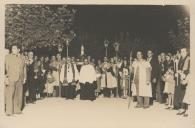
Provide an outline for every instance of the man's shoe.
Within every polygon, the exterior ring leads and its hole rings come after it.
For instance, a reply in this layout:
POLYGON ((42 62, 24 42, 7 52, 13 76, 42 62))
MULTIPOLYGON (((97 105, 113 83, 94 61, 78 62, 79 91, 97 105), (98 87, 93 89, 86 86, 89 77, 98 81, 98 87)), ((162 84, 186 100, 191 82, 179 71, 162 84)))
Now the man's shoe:
POLYGON ((135 108, 143 108, 141 106, 137 105, 136 104, 135 108))
POLYGON ((24 113, 20 112, 16 112, 15 114, 19 115, 24 113))
POLYGON ((6 116, 13 116, 13 114, 6 114, 6 116))
POLYGON ((149 108, 149 106, 145 106, 142 108, 147 109, 149 108))

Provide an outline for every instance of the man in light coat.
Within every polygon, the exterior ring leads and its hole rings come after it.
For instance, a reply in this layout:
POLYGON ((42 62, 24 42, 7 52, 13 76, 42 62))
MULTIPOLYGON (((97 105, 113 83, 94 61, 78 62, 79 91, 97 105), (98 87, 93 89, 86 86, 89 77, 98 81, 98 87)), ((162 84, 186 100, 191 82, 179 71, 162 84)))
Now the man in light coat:
POLYGON ((133 82, 133 86, 134 86, 133 94, 135 96, 137 96, 137 104, 136 108, 142 108, 140 107, 147 108, 149 107, 149 98, 152 97, 152 93, 151 80, 151 66, 149 62, 143 59, 143 55, 141 51, 138 51, 137 54, 137 61, 133 62, 132 66, 133 68, 134 75, 133 82))
POLYGON ((25 63, 23 57, 19 54, 19 50, 17 46, 15 45, 13 45, 12 48, 12 53, 7 55, 6 54, 5 61, 5 66, 6 74, 8 81, 5 88, 5 93, 6 115, 9 116, 13 115, 14 114, 20 114, 22 113, 22 109, 23 91, 23 85, 25 82, 26 75, 25 70, 25 63))

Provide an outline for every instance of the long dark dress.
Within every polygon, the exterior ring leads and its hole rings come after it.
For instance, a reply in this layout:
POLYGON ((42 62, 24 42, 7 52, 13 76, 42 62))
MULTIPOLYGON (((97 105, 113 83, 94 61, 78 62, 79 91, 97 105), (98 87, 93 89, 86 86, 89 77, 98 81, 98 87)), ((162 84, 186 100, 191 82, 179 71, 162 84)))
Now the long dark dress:
POLYGON ((34 102, 36 99, 36 87, 34 83, 34 63, 27 65, 27 84, 29 92, 29 102, 34 102))
MULTIPOLYGON (((174 108, 177 109, 181 108, 182 107, 182 103, 184 98, 186 89, 186 85, 182 85, 181 82, 180 77, 179 76, 179 81, 177 86, 175 88, 174 103, 174 108)), ((178 65, 178 70, 184 71, 182 72, 186 75, 189 73, 190 63, 189 57, 188 56, 184 58, 180 58, 178 65)))
POLYGON ((162 77, 164 73, 164 63, 162 62, 158 62, 157 67, 157 78, 156 76, 157 80, 157 89, 156 87, 157 91, 156 89, 157 94, 156 99, 159 103, 164 103, 165 101, 164 95, 163 92, 165 84, 165 83, 162 79, 162 77))

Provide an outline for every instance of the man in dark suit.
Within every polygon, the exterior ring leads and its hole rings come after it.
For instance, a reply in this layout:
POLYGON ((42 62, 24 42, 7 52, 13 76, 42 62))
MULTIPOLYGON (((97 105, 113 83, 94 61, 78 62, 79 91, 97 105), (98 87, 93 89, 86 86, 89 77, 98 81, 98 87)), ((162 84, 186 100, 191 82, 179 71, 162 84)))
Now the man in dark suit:
POLYGON ((23 57, 19 54, 19 50, 17 46, 15 45, 13 45, 12 48, 12 53, 7 55, 6 55, 5 59, 5 63, 6 75, 8 80, 8 84, 6 84, 5 91, 5 97, 6 111, 6 115, 9 116, 13 115, 14 114, 21 114, 22 105, 23 93, 23 84, 25 81, 26 74, 25 71, 25 63, 23 57))
POLYGON ((147 61, 150 63, 152 68, 151 75, 152 90, 152 98, 150 102, 151 105, 153 102, 153 100, 156 100, 156 89, 157 77, 156 79, 157 75, 157 64, 158 64, 156 59, 153 57, 153 53, 152 50, 148 50, 147 53, 147 61))

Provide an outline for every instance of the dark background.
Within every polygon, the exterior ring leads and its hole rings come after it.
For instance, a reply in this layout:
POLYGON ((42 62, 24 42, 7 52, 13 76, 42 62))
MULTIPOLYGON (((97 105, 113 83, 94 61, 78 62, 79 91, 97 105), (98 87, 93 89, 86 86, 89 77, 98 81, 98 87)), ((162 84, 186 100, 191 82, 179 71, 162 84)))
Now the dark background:
MULTIPOLYGON (((119 41, 120 45, 120 50, 119 52, 120 56, 129 56, 129 53, 132 48, 136 51, 137 50, 143 50, 145 53, 147 49, 151 49, 157 54, 162 51, 169 52, 174 52, 173 47, 169 44, 168 35, 168 30, 172 29, 177 32, 177 24, 176 20, 186 17, 189 17, 189 15, 184 8, 186 6, 176 5, 159 6, 129 5, 70 5, 69 7, 77 9, 73 29, 77 35, 75 39, 71 43, 70 49, 69 51, 71 56, 79 56, 81 44, 85 45, 85 51, 87 55, 90 55, 95 58, 102 58, 105 54, 105 50, 103 41, 107 38, 110 42, 110 44, 108 52, 108 56, 114 56, 115 54, 113 47, 111 44, 116 41, 119 41), (144 43, 135 47, 133 40, 134 38, 138 38, 142 39, 144 43), (126 40, 121 39, 121 36, 126 34, 124 33, 129 32, 129 38, 126 40), (87 36, 83 39, 83 35, 87 36)), ((42 50, 38 50, 37 53, 42 54, 46 54, 49 52, 42 50)), ((56 49, 49 53, 56 53, 57 51, 56 49)), ((63 53, 65 57, 66 51, 64 48, 63 53)))

